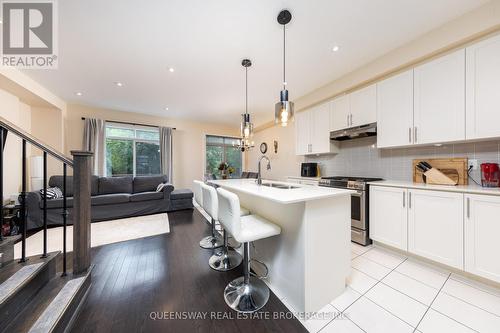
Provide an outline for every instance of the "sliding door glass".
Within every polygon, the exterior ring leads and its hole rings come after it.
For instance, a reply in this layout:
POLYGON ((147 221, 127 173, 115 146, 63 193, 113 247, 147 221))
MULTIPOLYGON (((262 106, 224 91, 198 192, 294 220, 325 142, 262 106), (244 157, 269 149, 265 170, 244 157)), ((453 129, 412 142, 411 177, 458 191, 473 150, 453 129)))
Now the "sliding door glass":
POLYGON ((233 173, 226 172, 225 174, 230 178, 239 178, 242 171, 242 154, 240 150, 234 146, 236 138, 217 136, 206 136, 206 175, 210 177, 221 178, 223 174, 219 169, 220 164, 225 162, 232 172, 233 173))
POLYGON ((133 140, 127 140, 115 139, 107 138, 106 143, 106 170, 108 176, 122 176, 133 175, 133 140))
POLYGON ((159 134, 158 128, 141 126, 130 125, 106 122, 106 171, 107 176, 132 176, 161 174, 160 161, 159 134))

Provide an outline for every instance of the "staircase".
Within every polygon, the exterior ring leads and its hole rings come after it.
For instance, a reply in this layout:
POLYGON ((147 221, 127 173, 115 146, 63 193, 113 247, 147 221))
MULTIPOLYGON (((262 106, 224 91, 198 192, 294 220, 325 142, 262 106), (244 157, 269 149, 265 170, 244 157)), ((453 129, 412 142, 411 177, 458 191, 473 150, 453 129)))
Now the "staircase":
MULTIPOLYGON (((3 205, 4 149, 7 134, 22 138, 22 182, 20 198, 21 205, 22 235, 3 237, 0 231, 0 332, 34 332, 38 333, 53 332, 69 332, 83 305, 91 285, 90 244, 90 176, 92 152, 72 151, 74 161, 0 117, 0 205, 3 205), (47 198, 43 199, 44 214, 43 237, 43 252, 41 256, 26 257, 26 219, 27 213, 25 204, 26 190, 26 148, 27 142, 43 151, 44 167, 44 189, 47 189, 47 159, 49 155, 63 164, 63 208, 60 221, 63 226, 63 251, 47 253, 47 198), (66 206, 66 179, 67 167, 73 167, 73 187, 74 191, 73 218, 74 223, 73 232, 74 247, 72 260, 73 264, 72 271, 67 269, 66 261, 66 223, 68 212, 66 206), (21 261, 14 260, 14 243, 21 241, 21 261), (62 264, 62 272, 57 272, 58 265, 62 264)), ((3 222, 3 211, 0 215, 0 227, 3 222)))

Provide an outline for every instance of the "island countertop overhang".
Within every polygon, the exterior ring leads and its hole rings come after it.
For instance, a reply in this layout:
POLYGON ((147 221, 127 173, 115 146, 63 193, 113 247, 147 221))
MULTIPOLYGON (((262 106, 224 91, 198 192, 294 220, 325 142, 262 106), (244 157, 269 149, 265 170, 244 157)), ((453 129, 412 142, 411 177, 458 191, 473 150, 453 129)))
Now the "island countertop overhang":
POLYGON ((237 191, 251 195, 253 195, 283 204, 289 204, 314 200, 330 198, 339 196, 350 195, 356 191, 351 190, 305 185, 301 185, 299 184, 264 180, 263 183, 275 183, 293 186, 297 188, 289 189, 282 189, 259 185, 252 179, 229 179, 225 180, 209 180, 208 182, 229 190, 237 191))

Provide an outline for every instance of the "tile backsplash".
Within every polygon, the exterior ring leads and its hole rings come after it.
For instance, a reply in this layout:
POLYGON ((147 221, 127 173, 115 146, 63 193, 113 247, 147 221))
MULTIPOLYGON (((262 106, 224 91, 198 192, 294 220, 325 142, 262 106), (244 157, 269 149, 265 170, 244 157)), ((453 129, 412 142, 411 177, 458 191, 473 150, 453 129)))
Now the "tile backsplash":
POLYGON ((500 163, 500 141, 491 141, 454 144, 448 144, 440 146, 381 149, 376 149, 376 137, 364 138, 341 142, 339 153, 334 155, 312 156, 306 158, 306 162, 315 162, 319 164, 322 176, 353 176, 376 177, 391 180, 412 181, 412 160, 422 158, 432 158, 465 157, 478 160, 478 169, 472 171, 471 175, 476 181, 480 181, 480 175, 479 164, 487 162, 500 163))

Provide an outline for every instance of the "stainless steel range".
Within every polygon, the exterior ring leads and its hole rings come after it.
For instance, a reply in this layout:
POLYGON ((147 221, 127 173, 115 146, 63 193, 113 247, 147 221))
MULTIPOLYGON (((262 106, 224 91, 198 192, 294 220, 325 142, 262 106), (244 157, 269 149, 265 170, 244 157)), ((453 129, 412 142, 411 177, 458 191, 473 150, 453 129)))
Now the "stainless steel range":
POLYGON ((319 186, 356 190, 356 193, 351 195, 351 239, 352 241, 362 245, 366 245, 371 244, 371 240, 369 237, 369 199, 368 182, 381 180, 383 179, 377 178, 353 177, 342 177, 322 177, 319 182, 319 186))

